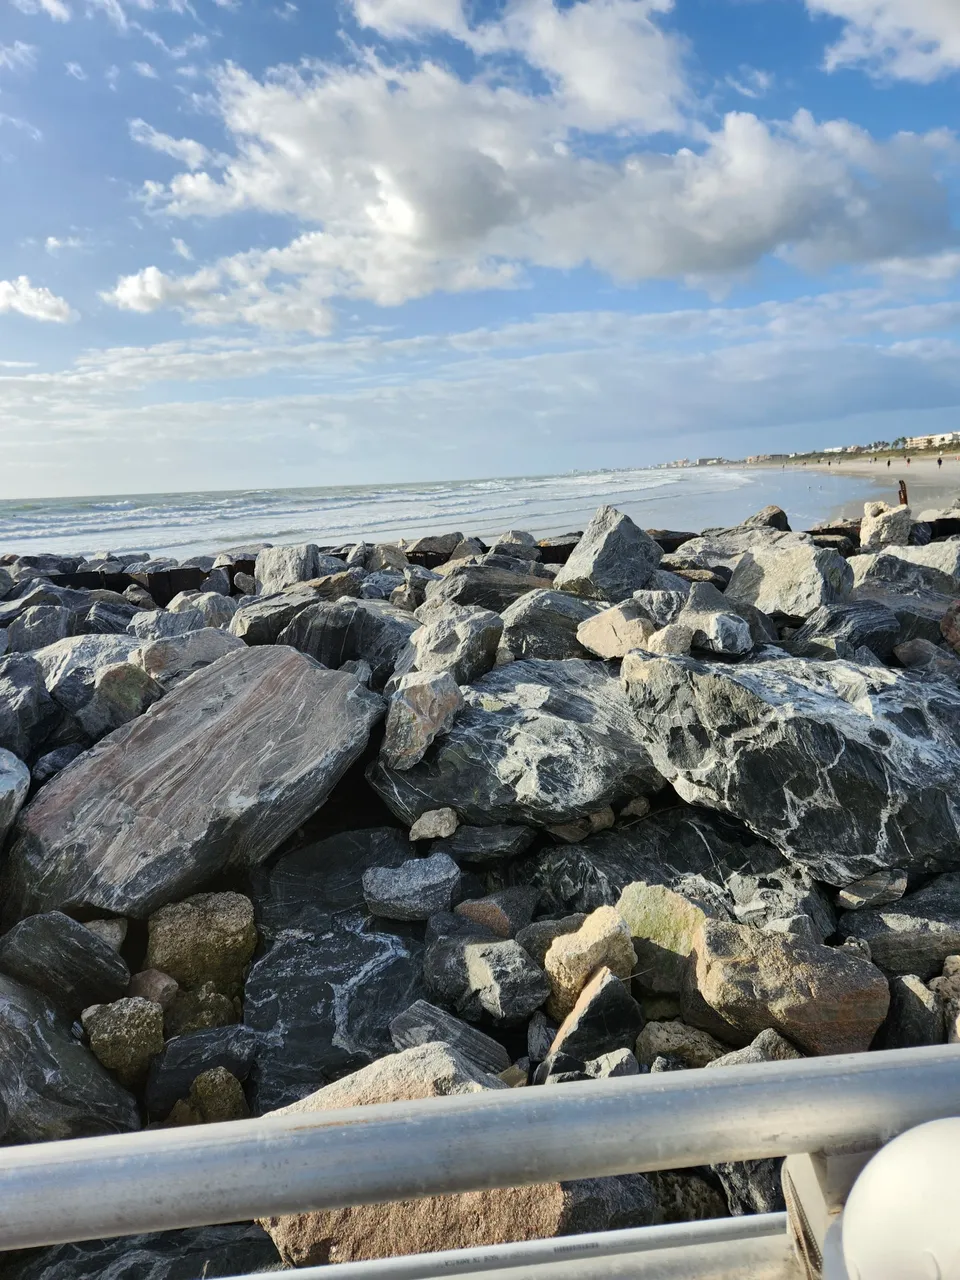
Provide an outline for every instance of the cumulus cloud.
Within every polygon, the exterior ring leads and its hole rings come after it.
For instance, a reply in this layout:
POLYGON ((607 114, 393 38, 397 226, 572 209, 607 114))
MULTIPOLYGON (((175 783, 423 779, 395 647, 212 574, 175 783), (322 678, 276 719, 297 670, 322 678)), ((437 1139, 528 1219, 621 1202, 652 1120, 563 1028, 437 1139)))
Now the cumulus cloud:
POLYGON ((0 314, 9 313, 17 313, 31 319, 46 322, 64 323, 76 318, 75 312, 65 300, 58 297, 45 287, 32 285, 28 276, 22 275, 13 280, 0 280, 0 314))
POLYGON ((184 164, 190 169, 197 169, 209 159, 208 149, 197 141, 187 138, 178 139, 157 130, 140 118, 130 121, 129 132, 133 141, 167 155, 184 164))
POLYGON ((960 5, 954 0, 807 0, 808 10, 840 19, 846 24, 840 39, 826 51, 826 65, 831 70, 847 66, 860 66, 874 74, 927 83, 960 68, 960 5))
POLYGON ((461 0, 352 0, 352 6, 356 17, 361 26, 372 28, 389 37, 406 37, 430 31, 439 31, 462 34, 467 28, 462 9, 461 0))

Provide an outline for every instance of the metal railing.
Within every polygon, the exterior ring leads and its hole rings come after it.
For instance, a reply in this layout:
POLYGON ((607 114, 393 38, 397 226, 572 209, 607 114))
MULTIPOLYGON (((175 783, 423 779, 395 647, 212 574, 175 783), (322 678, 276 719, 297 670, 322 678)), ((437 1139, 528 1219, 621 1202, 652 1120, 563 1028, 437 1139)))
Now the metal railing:
MULTIPOLYGON (((586 1082, 247 1120, 222 1124, 0 1149, 0 1251, 436 1195, 821 1151, 877 1147, 919 1123, 960 1114, 960 1044, 586 1082)), ((474 1251, 455 1260, 442 1256, 323 1268, 324 1275, 414 1277, 447 1274, 504 1276, 503 1250, 512 1249, 525 1279, 617 1276, 782 1277, 795 1275, 782 1222, 776 1217, 690 1225, 588 1237, 474 1251), (617 1252, 619 1235, 630 1244, 628 1252, 617 1252), (580 1247, 581 1258, 560 1250, 580 1247)))

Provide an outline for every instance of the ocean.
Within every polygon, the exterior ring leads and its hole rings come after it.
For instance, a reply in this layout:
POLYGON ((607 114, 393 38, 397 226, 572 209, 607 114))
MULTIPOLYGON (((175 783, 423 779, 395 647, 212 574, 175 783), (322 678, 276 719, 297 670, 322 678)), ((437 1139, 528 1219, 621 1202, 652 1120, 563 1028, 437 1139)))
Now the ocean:
POLYGON ((861 513, 863 501, 877 492, 870 479, 773 468, 709 467, 678 470, 639 469, 435 483, 168 493, 162 494, 0 501, 0 553, 54 551, 83 553, 143 551, 182 559, 250 542, 339 544, 353 539, 380 541, 455 530, 485 538, 516 527, 544 536, 582 529, 598 506, 612 503, 646 528, 690 529, 732 525, 772 502, 786 509, 796 529, 841 512, 861 513))

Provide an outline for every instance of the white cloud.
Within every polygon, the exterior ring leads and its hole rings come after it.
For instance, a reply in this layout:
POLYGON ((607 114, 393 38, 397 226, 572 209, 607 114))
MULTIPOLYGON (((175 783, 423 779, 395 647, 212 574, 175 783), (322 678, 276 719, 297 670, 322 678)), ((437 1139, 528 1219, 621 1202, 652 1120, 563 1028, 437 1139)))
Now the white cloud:
POLYGON ((0 126, 7 125, 20 131, 25 133, 35 141, 40 141, 43 137, 41 130, 25 119, 4 113, 0 113, 0 126))
POLYGON ((949 249, 939 253, 911 258, 892 258, 878 264, 878 268, 887 278, 908 282, 925 282, 933 284, 943 284, 960 276, 960 249, 949 249))
POLYGON ((841 19, 846 25, 839 41, 829 48, 826 55, 826 65, 830 70, 846 66, 860 66, 875 74, 927 83, 960 68, 960 4, 955 0, 805 0, 811 12, 841 19))
POLYGON ((172 239, 172 246, 176 254, 187 261, 192 261, 194 255, 183 239, 177 238, 172 239))
POLYGON ((159 77, 157 72, 151 64, 141 61, 135 61, 132 65, 137 74, 143 78, 150 79, 158 79, 159 77))
POLYGON ((15 7, 25 14, 31 14, 44 13, 56 21, 65 22, 70 20, 71 12, 64 0, 11 0, 15 7))
POLYGON ((63 323, 75 318, 75 314, 69 304, 63 299, 56 296, 46 287, 33 286, 27 276, 22 275, 12 281, 0 280, 0 314, 13 312, 40 321, 63 323))
POLYGON ((80 81, 85 81, 88 77, 80 63, 70 61, 65 64, 65 68, 68 75, 80 81))
MULTIPOLYGON (((351 296, 390 306, 434 292, 513 287, 527 266, 567 269, 587 264, 626 284, 657 277, 720 282, 746 270, 771 253, 814 267, 929 252, 941 248, 951 235, 947 196, 936 169, 952 141, 944 135, 899 135, 883 143, 846 121, 817 122, 805 111, 782 123, 767 123, 748 113, 733 113, 695 149, 651 150, 632 142, 623 158, 584 148, 570 114, 566 89, 545 96, 483 78, 465 81, 433 63, 387 67, 371 57, 360 66, 290 70, 260 82, 238 67, 227 68, 218 81, 218 107, 234 152, 215 163, 198 142, 170 139, 137 121, 135 138, 181 159, 194 171, 147 187, 148 203, 170 215, 215 217, 247 209, 296 219, 305 230, 286 246, 240 254, 217 263, 208 300, 171 286, 147 293, 158 307, 169 297, 206 322, 241 321, 326 333, 332 299, 351 296)), ((141 288, 119 284, 114 300, 141 296, 141 288)), ((573 120, 601 107, 586 107, 582 83, 573 120)))
POLYGON ((728 75, 725 82, 737 92, 746 97, 754 100, 762 98, 768 93, 774 82, 774 77, 771 73, 742 64, 736 75, 728 75))
POLYGON ((54 256, 64 249, 73 249, 82 247, 83 243, 81 239, 72 236, 60 238, 51 235, 47 237, 44 243, 44 247, 47 253, 54 256))
POLYGON ((0 45, 0 69, 15 70, 25 70, 32 69, 36 63, 36 47, 18 40, 11 45, 0 45))
POLYGON ((199 168, 210 157, 207 148, 197 141, 186 138, 176 139, 169 135, 158 131, 141 119, 133 119, 129 125, 130 136, 134 141, 151 149, 167 155, 193 169, 199 168))
POLYGON ((352 0, 353 8, 358 22, 363 26, 375 29, 388 37, 405 37, 433 30, 454 33, 466 32, 466 23, 463 16, 461 0, 352 0))

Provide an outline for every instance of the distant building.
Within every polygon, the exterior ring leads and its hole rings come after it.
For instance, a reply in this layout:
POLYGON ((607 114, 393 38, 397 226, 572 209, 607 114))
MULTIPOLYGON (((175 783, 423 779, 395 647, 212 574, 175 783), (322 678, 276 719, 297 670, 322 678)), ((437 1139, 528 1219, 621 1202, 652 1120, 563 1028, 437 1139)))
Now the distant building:
POLYGON ((782 453, 771 453, 758 455, 748 456, 746 460, 748 464, 753 464, 787 460, 789 455, 782 453))
POLYGON ((951 432, 906 438, 906 447, 913 449, 931 449, 949 447, 960 444, 960 431, 951 432))
POLYGON ((822 453, 827 454, 841 453, 846 451, 846 446, 835 446, 821 450, 822 453))

